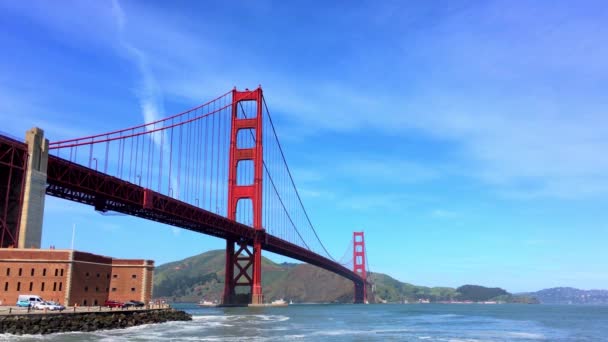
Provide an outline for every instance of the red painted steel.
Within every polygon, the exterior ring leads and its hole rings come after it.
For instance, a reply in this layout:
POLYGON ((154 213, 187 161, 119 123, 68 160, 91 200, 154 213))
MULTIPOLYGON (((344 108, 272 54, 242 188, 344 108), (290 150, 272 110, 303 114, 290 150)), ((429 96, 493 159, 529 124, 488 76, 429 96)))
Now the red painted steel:
MULTIPOLYGON (((47 194, 93 206, 98 210, 113 211, 135 216, 233 241, 243 241, 252 247, 255 231, 251 227, 159 193, 105 174, 100 172, 49 154, 49 160, 47 172, 47 194), (149 197, 153 200, 146 200, 147 206, 144 206, 144 197, 149 197)), ((355 282, 363 283, 362 278, 342 265, 334 261, 294 244, 276 237, 266 234, 261 241, 263 249, 286 256, 320 267, 340 275, 355 282)))
POLYGON ((193 118, 189 120, 158 128, 149 129, 149 127, 154 127, 158 124, 167 122, 189 113, 193 112, 210 104, 230 94, 230 91, 214 99, 203 104, 169 117, 140 125, 105 133, 79 138, 53 142, 49 142, 49 150, 74 147, 96 143, 106 142, 121 139, 142 135, 175 127, 180 126, 185 124, 216 113, 228 107, 229 105, 215 110, 204 115, 193 118), (133 134, 132 131, 141 130, 141 132, 133 134), (115 135, 119 135, 118 137, 108 138, 115 135), (132 134, 128 134, 130 131, 132 134))
POLYGON ((355 292, 355 303, 367 303, 367 289, 366 282, 367 280, 365 247, 364 236, 364 232, 353 232, 353 270, 356 274, 360 276, 363 281, 363 284, 356 282, 354 286, 355 292))
MULTIPOLYGON (((261 282, 261 260, 262 240, 265 236, 265 232, 262 226, 263 156, 262 121, 262 89, 258 88, 254 90, 238 91, 234 89, 232 93, 231 133, 229 163, 228 194, 228 219, 236 220, 238 202, 247 199, 251 200, 253 211, 253 227, 254 233, 253 248, 250 252, 246 246, 241 246, 237 253, 231 254, 231 260, 226 259, 225 287, 223 297, 223 304, 234 304, 236 286, 250 286, 251 304, 263 304, 263 296, 261 282), (237 174, 239 163, 248 160, 253 161, 254 169, 254 177, 253 184, 245 185, 237 185, 237 174), (255 131, 255 146, 251 148, 239 148, 237 142, 239 130, 250 129, 255 131), (256 118, 239 118, 238 112, 242 102, 253 100, 256 104, 256 118), (240 262, 244 260, 240 256, 242 252, 246 252, 248 263, 243 267, 240 262), (238 281, 243 275, 246 279, 245 283, 238 281), (234 276, 235 266, 240 270, 234 276), (251 276, 247 273, 251 271, 251 276)), ((234 241, 227 239, 227 251, 234 249, 234 241)))
POLYGON ((100 211, 114 211, 147 219, 222 238, 227 241, 226 260, 226 280, 223 300, 227 304, 240 302, 244 297, 235 290, 236 286, 250 287, 247 303, 261 303, 263 299, 261 283, 261 250, 263 249, 312 264, 348 278, 355 283, 355 300, 361 302, 366 300, 365 278, 331 258, 318 238, 305 210, 304 216, 323 250, 319 253, 309 246, 294 223, 283 201, 281 183, 278 190, 264 161, 262 141, 264 120, 268 119, 283 163, 300 205, 304 210, 269 115, 263 113, 264 103, 262 88, 254 90, 238 91, 234 90, 204 105, 159 121, 113 132, 49 144, 50 148, 57 149, 58 156, 49 155, 46 194, 91 205, 100 211), (275 200, 285 212, 285 224, 290 223, 293 228, 268 234, 262 222, 263 170, 269 175, 267 185, 274 190, 275 200), (237 222, 237 204, 243 199, 251 201, 252 221, 242 217, 243 211, 238 214, 247 225, 237 222), (238 172, 239 162, 253 163, 253 182, 249 184, 237 183, 248 176, 238 172), (254 144, 238 149, 238 133, 243 130, 249 131, 254 144), (168 153, 169 183, 163 187, 163 152, 168 153), (221 177, 228 185, 228 196, 217 193, 221 177), (218 200, 226 204, 227 217, 219 215, 218 200), (98 169, 99 148, 93 153, 95 143, 106 155, 98 169), (214 115, 229 107, 227 121, 221 121, 220 115, 214 115), (194 191, 203 186, 202 208, 194 191), (68 152, 71 162, 59 157, 59 151, 68 152), (109 150, 118 151, 118 160, 110 159, 109 150), (156 191, 151 189, 153 176, 159 179, 156 191), (204 127, 196 121, 204 117, 214 118, 206 122, 204 127), (205 184, 209 185, 209 203, 205 203, 205 184), (108 173, 108 164, 117 169, 114 177, 108 173), (229 146, 226 133, 227 124, 231 124, 229 146), (155 164, 159 166, 158 176, 151 171, 155 164), (211 135, 208 141, 207 123, 211 124, 211 135), (207 111, 193 112, 209 104, 207 111), (248 118, 243 107, 253 110, 248 118), (166 129, 168 134, 152 135, 166 129), (204 165, 197 160, 204 154, 204 165), (155 162, 154 155, 159 152, 159 161, 155 162), (186 176, 186 181, 180 183, 180 176, 186 176), (79 154, 77 146, 90 145, 81 149, 79 154), (180 137, 174 142, 174 131, 180 137), (207 161, 208 147, 212 157, 207 161), (196 138, 204 132, 204 140, 196 138), (115 140, 119 141, 110 148, 110 143, 115 140), (125 160, 125 148, 130 150, 125 160), (127 146, 126 139, 130 139, 131 147, 127 146), (153 150, 154 143, 160 146, 153 150), (128 178, 122 179, 125 171, 128 178), (215 207, 211 202, 215 197, 215 207), (163 194, 163 188, 169 189, 163 194))
POLYGON ((28 157, 27 148, 23 143, 6 137, 0 136, 0 248, 13 247, 18 247, 20 225, 23 200, 28 157))

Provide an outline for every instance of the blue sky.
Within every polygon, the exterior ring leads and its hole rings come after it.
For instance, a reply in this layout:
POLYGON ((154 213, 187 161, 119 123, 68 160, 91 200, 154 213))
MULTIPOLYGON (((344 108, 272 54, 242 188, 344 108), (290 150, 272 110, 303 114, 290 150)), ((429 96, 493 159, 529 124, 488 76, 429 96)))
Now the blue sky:
MULTIPOLYGON (((365 230, 370 268, 416 285, 455 286, 470 283, 503 287, 511 291, 526 291, 555 286, 608 289, 608 210, 608 112, 608 44, 608 6, 600 1, 517 2, 512 1, 334 2, 235 1, 231 2, 41 1, 0 1, 0 131, 21 138, 30 126, 41 126, 51 141, 114 130, 187 109, 226 92, 234 86, 252 88, 261 83, 289 162, 312 220, 331 254, 342 256, 354 230, 365 230)), ((154 259, 159 264, 225 246, 221 240, 125 216, 102 216, 88 207, 48 197, 45 215, 43 246, 69 247, 73 223, 77 224, 75 248, 112 256, 154 259)), ((278 262, 285 259, 265 253, 278 262)))

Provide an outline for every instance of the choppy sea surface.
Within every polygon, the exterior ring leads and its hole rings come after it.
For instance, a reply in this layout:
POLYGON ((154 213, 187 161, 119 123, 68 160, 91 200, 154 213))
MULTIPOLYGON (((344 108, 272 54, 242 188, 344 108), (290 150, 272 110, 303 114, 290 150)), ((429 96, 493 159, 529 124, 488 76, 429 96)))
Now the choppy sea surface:
POLYGON ((431 304, 384 305, 292 305, 288 307, 262 308, 200 308, 192 304, 183 304, 174 306, 193 314, 193 321, 140 326, 119 330, 108 330, 89 333, 65 333, 42 336, 22 336, 0 335, 0 340, 21 341, 204 341, 445 341, 449 342, 504 341, 608 341, 608 306, 546 305, 483 305, 479 304, 463 305, 431 304))

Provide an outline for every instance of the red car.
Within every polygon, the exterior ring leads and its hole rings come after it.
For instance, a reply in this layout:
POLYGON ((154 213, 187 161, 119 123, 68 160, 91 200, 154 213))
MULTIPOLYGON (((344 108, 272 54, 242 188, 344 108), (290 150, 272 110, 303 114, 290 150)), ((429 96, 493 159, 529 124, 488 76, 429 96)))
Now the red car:
POLYGON ((104 306, 111 308, 122 308, 124 307, 124 303, 118 301, 112 300, 106 300, 104 304, 104 306))

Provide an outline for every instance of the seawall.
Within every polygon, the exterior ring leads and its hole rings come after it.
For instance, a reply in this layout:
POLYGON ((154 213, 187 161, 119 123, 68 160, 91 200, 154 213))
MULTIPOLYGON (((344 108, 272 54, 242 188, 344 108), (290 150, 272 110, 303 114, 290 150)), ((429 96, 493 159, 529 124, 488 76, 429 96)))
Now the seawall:
POLYGON ((41 314, 24 314, 4 315, 0 316, 0 333, 6 333, 19 335, 26 334, 46 334, 62 332, 86 332, 104 329, 117 329, 130 327, 144 324, 161 323, 171 321, 187 321, 192 320, 191 315, 183 311, 173 310, 175 309, 165 309, 125 311, 86 312, 41 314))

